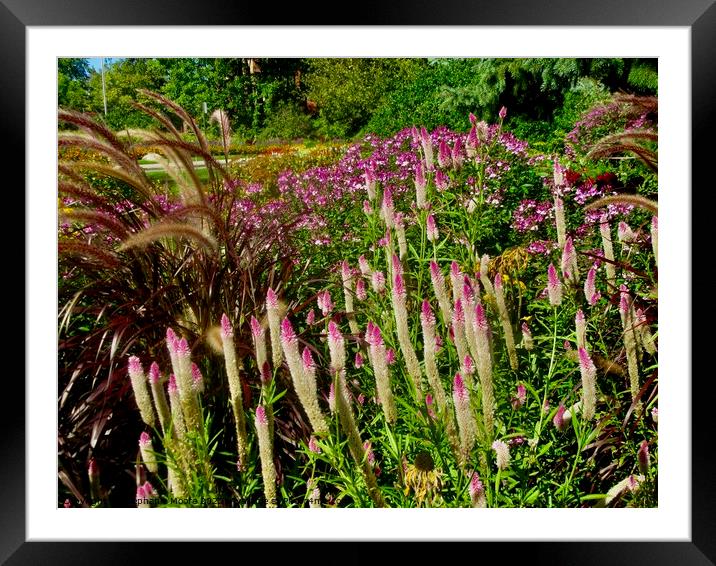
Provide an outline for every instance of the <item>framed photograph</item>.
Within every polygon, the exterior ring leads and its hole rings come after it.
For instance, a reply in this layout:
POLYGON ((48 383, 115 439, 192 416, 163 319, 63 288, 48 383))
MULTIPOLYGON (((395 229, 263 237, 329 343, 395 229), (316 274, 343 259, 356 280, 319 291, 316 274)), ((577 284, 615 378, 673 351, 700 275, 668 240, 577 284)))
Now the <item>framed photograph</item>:
POLYGON ((372 542, 492 542, 511 559, 561 564, 715 564, 716 503, 710 475, 709 385, 691 367, 700 341, 692 331, 693 190, 709 160, 716 76, 713 60, 716 10, 709 0, 666 5, 640 0, 609 6, 567 1, 536 10, 530 1, 480 6, 365 6, 349 25, 313 23, 318 6, 280 9, 268 19, 258 6, 93 3, 76 0, 62 6, 4 0, 0 10, 4 78, 4 131, 10 143, 10 186, 25 188, 25 381, 6 378, 0 524, 0 558, 9 564, 114 561, 188 556, 183 542, 283 542, 281 553, 304 552, 298 542, 342 542, 329 552, 374 553, 372 542), (113 292, 111 264, 126 250, 136 250, 131 268, 116 265, 116 281, 168 276, 151 297, 113 292), (87 309, 55 283, 78 275, 113 307, 87 309), (252 249, 238 261, 214 260, 239 245, 252 249), (197 298, 165 318, 177 296, 197 298), (69 249, 85 259, 77 264, 57 259, 69 249), (69 240, 79 222, 87 244, 69 240), (241 286, 227 284, 230 269, 241 275, 241 286), (91 249, 93 238, 106 238, 109 248, 91 249), (295 153, 278 140, 301 139, 295 153), (310 201, 313 215, 291 213, 310 201), (242 195, 225 204, 220 190, 242 195), (152 95, 152 72, 164 94, 152 95), (419 96, 434 97, 434 106, 417 104, 419 96), (160 329, 154 342, 136 337, 160 329), (228 227, 249 226, 239 239, 228 227), (293 229, 300 244, 280 238, 293 229), (83 75, 87 91, 71 91, 83 75), (441 276, 453 294, 440 295, 441 276), (469 305, 463 323, 454 311, 469 305), (25 145, 24 168, 15 154, 25 145), (133 201, 126 187, 145 196, 133 201))

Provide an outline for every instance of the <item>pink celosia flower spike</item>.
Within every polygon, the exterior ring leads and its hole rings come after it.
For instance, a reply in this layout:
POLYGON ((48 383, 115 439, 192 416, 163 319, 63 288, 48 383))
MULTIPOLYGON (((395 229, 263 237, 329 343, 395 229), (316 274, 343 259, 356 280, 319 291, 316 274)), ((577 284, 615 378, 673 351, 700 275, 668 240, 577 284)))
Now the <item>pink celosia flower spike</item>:
POLYGON ((565 406, 562 404, 560 404, 555 415, 553 419, 553 423, 555 427, 559 431, 563 431, 566 425, 564 418, 564 414, 566 410, 565 406))
POLYGON ((385 418, 387 423, 394 423, 397 417, 397 412, 393 395, 390 383, 390 373, 387 353, 380 329, 381 328, 369 321, 366 331, 366 340, 369 345, 369 358, 373 366, 376 383, 377 395, 381 404, 385 418))
POLYGON ((226 373, 228 378, 230 398, 235 424, 237 443, 238 468, 243 471, 246 467, 247 461, 248 439, 246 427, 246 419, 243 408, 243 391, 233 337, 234 333, 228 318, 224 313, 221 320, 222 332, 222 345, 224 356, 226 373))
POLYGON ((358 279, 356 283, 356 298, 361 301, 365 301, 367 298, 367 293, 366 284, 364 279, 358 279))
POLYGON ((550 264, 548 268, 548 283, 547 287, 550 304, 553 306, 557 306, 561 304, 562 298, 562 285, 557 274, 557 272, 553 264, 550 264))
POLYGON ((578 349, 580 365, 580 371, 582 379, 582 405, 583 419, 588 422, 594 418, 596 405, 596 368, 585 348, 582 347, 578 349))
POLYGON ((581 309, 576 312, 575 320, 576 340, 578 348, 587 348, 586 335, 586 322, 585 315, 581 309))
POLYGON ((505 106, 502 106, 498 114, 500 119, 503 121, 507 114, 507 110, 505 106))
POLYGON ((579 278, 576 251, 571 237, 568 237, 565 242, 563 249, 561 264, 561 269, 563 277, 567 280, 577 282, 579 278))
POLYGON ((453 164, 453 169, 457 171, 461 169, 463 164, 462 143, 461 139, 459 137, 455 142, 451 153, 453 164))
POLYGON ((483 482, 481 481, 477 472, 473 472, 469 486, 469 491, 473 508, 487 508, 487 502, 483 482))
POLYGON ((300 402, 304 409, 315 432, 322 433, 328 430, 327 422, 318 404, 315 368, 309 349, 304 349, 303 355, 299 352, 298 341, 297 337, 288 318, 285 318, 281 324, 281 341, 285 357, 288 364, 294 387, 300 402))
POLYGON ((494 416, 495 404, 492 371, 492 354, 490 342, 490 330, 486 315, 482 304, 478 303, 474 310, 474 315, 475 339, 477 351, 477 370, 480 381, 482 397, 483 415, 485 431, 488 439, 492 437, 494 428, 494 416))
POLYGON ((494 288, 496 302, 498 309, 498 313, 503 330, 503 334, 510 364, 511 369, 515 372, 518 368, 518 361, 512 325, 507 308, 503 290, 502 277, 499 272, 495 275, 494 288))
MULTIPOLYGON (((620 306, 619 308, 624 332, 623 337, 624 344, 627 356, 627 364, 630 381, 630 388, 633 401, 637 396, 640 388, 639 381, 638 352, 637 328, 635 326, 635 313, 633 305, 633 300, 630 295, 626 286, 622 284, 620 287, 620 306)), ((638 409, 641 409, 640 402, 638 409)))
POLYGON ((272 354, 272 361, 274 369, 278 369, 281 365, 283 360, 283 356, 280 338, 280 332, 281 316, 279 310, 278 298, 273 289, 269 288, 266 297, 266 308, 269 324, 272 354))
POLYGON ((599 228, 602 241, 602 245, 604 252, 605 264, 605 268, 607 276, 608 285, 615 286, 616 276, 616 272, 614 262, 615 258, 614 254, 612 241, 611 228, 608 215, 605 212, 600 219, 599 228))
POLYGON ((427 236, 428 240, 432 242, 436 242, 439 237, 439 233, 436 225, 434 216, 430 213, 427 218, 427 236))
POLYGON ((563 250, 566 240, 566 226, 564 208, 562 199, 555 195, 554 200, 555 223, 557 231, 558 247, 563 250))
POLYGON ((151 438, 147 432, 141 432, 139 440, 139 447, 142 460, 149 471, 156 474, 158 471, 158 467, 151 438))
POLYGON ((204 390, 204 381, 203 376, 197 364, 192 362, 191 366, 192 378, 192 383, 194 390, 198 393, 202 393, 204 390))
POLYGON ((590 269, 587 275, 584 285, 584 291, 585 297, 589 305, 593 307, 599 299, 601 295, 596 289, 596 266, 593 265, 590 269))
POLYGON ((523 322, 521 326, 522 333, 523 339, 523 345, 525 349, 529 351, 533 349, 533 340, 531 332, 526 322, 523 322))
POLYGON ((477 425, 473 411, 471 409, 469 393, 467 388, 460 373, 456 373, 453 382, 453 400, 458 428, 460 443, 460 459, 463 466, 470 460, 470 454, 475 444, 477 437, 477 425))
POLYGON ((639 448, 637 455, 638 462, 639 468, 641 473, 646 476, 649 472, 650 462, 650 458, 648 444, 647 440, 643 440, 639 448))
POLYGON ((421 313, 421 326, 423 335, 424 353, 424 362, 427 379, 430 386, 434 393, 441 414, 445 414, 447 409, 447 402, 446 395, 440 380, 436 359, 436 321, 429 302, 425 299, 422 304, 421 313))
POLYGON ((409 375, 415 388, 414 393, 415 397, 422 399, 423 395, 421 381, 421 372, 418 360, 410 338, 410 334, 408 324, 408 315, 406 305, 406 291, 403 279, 398 272, 395 276, 392 295, 392 301, 398 341, 404 358, 409 375))
POLYGON ((162 384, 159 366, 155 361, 150 365, 149 378, 149 382, 152 395, 159 419, 162 431, 166 433, 170 425, 171 419, 171 414, 165 392, 162 384))
POLYGON ((430 260, 430 271, 432 286, 442 314, 444 323, 447 325, 450 321, 452 316, 452 311, 446 289, 445 279, 436 261, 430 260))
POLYGON ((256 410, 255 419, 254 419, 259 447, 259 452, 266 504, 266 508, 273 508, 277 506, 276 493, 276 472, 273 457, 273 453, 272 440, 270 435, 269 424, 265 408, 259 404, 256 410))
POLYGON ((147 380, 139 358, 135 356, 130 356, 128 362, 128 372, 134 394, 135 400, 139 409, 142 420, 149 426, 154 426, 154 413, 151 396, 147 384, 147 380))
POLYGON ((510 460, 510 454, 508 445, 504 441, 496 440, 492 443, 492 447, 496 454, 496 463, 499 470, 505 470, 509 466, 510 460))
POLYGON ((372 288, 376 294, 383 294, 385 290, 386 285, 386 281, 385 276, 381 271, 373 271, 371 278, 372 288))
POLYGON ((423 209, 427 207, 426 194, 426 187, 427 185, 422 162, 420 162, 417 167, 414 182, 416 190, 416 205, 418 209, 423 209))
POLYGON ((259 321, 253 316, 250 318, 250 325, 254 346, 257 365, 261 372, 262 383, 268 379, 270 379, 270 367, 268 363, 266 345, 265 330, 259 321), (268 369, 268 376, 264 375, 264 368, 268 369))

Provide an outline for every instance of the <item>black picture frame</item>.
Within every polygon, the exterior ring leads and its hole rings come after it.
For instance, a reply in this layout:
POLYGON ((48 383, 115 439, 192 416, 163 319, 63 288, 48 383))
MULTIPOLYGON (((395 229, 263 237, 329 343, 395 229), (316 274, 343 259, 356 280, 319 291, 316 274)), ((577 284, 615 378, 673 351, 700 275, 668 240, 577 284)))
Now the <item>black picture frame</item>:
MULTIPOLYGON (((691 29, 692 123, 692 186, 706 190, 713 185, 706 170, 712 158, 716 85, 716 7, 713 0, 554 0, 548 3, 529 0, 474 1, 468 4, 455 1, 427 2, 392 1, 381 4, 371 1, 353 5, 349 22, 340 21, 335 4, 321 2, 292 4, 267 10, 262 3, 240 1, 204 0, 200 6, 169 0, 109 2, 97 0, 69 0, 51 3, 40 0, 1 0, 0 5, 0 65, 2 81, 0 115, 3 136, 11 148, 25 147, 26 92, 25 33, 27 26, 124 25, 342 25, 462 25, 597 26, 685 26, 691 29)), ((427 550, 423 544, 400 545, 401 561, 414 560, 432 549, 435 559, 473 555, 473 560, 487 560, 499 552, 506 561, 557 564, 666 564, 693 565, 716 564, 716 488, 712 478, 712 397, 711 371, 683 375, 684 383, 692 385, 692 490, 683 494, 691 499, 691 542, 561 542, 489 543, 494 547, 478 550, 474 543, 460 543, 461 548, 445 550, 439 543, 427 550)), ((183 563, 199 555, 207 559, 206 549, 187 544, 112 542, 105 543, 27 542, 25 534, 25 496, 28 486, 25 479, 25 404, 4 402, 0 415, 0 561, 9 565, 30 564, 82 564, 94 560, 122 564, 146 563, 153 559, 169 562, 178 558, 183 563)), ((330 557, 343 556, 341 562, 364 562, 380 556, 372 548, 336 548, 336 543, 321 543, 321 554, 330 557)), ((7 187, 12 187, 20 208, 26 213, 24 163, 18 159, 5 172, 7 187)), ((16 370, 4 376, 2 390, 3 399, 25 399, 25 387, 16 370)), ((321 559, 312 548, 307 552, 296 542, 272 544, 271 556, 279 552, 291 560, 302 555, 314 561, 321 559)), ((263 550, 250 543, 228 544, 228 557, 247 557, 263 550)), ((705 351, 708 333, 697 333, 693 326, 692 351, 683 354, 693 362, 693 353, 705 351)), ((692 278, 692 299, 709 294, 697 292, 707 278, 692 278)), ((693 228, 709 224, 697 222, 698 213, 707 214, 703 207, 692 207, 693 228)), ((695 199, 691 187, 683 187, 684 198, 695 199)), ((25 265, 24 258, 8 258, 14 266, 25 265)), ((25 304, 32 300, 22 288, 25 304)), ((693 230, 692 243, 699 242, 693 230)))

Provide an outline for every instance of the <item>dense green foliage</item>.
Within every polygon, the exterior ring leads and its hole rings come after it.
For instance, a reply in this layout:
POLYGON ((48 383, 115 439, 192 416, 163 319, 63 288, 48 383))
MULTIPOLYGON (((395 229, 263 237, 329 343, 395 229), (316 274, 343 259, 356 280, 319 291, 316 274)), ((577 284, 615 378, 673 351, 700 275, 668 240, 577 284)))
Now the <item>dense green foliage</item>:
MULTIPOLYGON (((107 108, 106 122, 114 129, 147 127, 149 118, 133 106, 139 87, 163 93, 181 106, 213 137, 219 132, 208 120, 214 110, 223 109, 230 119, 236 141, 289 140, 300 138, 346 138, 370 132, 386 136, 418 123, 430 128, 445 126, 457 130, 464 129, 466 115, 472 113, 482 119, 494 116, 503 105, 511 109, 504 126, 528 141, 541 143, 544 149, 560 150, 562 139, 581 112, 614 91, 653 95, 657 90, 656 59, 615 59, 534 58, 512 59, 358 59, 354 58, 296 59, 254 59, 238 58, 204 59, 128 59, 110 60, 105 69, 107 108)), ((101 74, 81 59, 60 59, 58 66, 59 107, 104 114, 101 74)))

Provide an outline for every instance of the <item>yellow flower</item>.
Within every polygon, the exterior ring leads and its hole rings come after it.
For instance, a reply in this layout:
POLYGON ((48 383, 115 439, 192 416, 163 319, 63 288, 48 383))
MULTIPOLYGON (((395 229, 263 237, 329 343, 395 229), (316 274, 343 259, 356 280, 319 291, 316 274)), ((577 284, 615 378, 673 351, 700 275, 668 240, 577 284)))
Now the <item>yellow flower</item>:
POLYGON ((414 492, 416 501, 420 506, 427 496, 432 503, 436 494, 442 487, 442 483, 441 479, 442 473, 440 470, 436 470, 433 459, 428 452, 422 451, 416 455, 414 463, 405 465, 404 484, 405 482, 405 495, 409 494, 411 490, 414 492))

